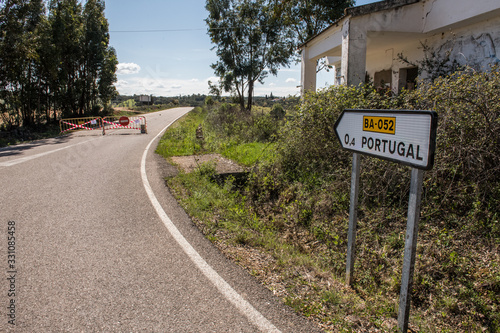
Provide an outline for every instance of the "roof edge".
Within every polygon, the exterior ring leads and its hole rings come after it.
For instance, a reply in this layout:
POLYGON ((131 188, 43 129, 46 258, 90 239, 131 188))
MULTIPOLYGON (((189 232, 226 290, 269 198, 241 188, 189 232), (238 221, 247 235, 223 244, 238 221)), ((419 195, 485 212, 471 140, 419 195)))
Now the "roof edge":
POLYGON ((386 0, 359 6, 346 8, 344 11, 344 15, 339 18, 327 27, 317 34, 313 36, 304 42, 298 45, 298 49, 301 49, 314 39, 329 29, 334 26, 338 26, 340 22, 344 19, 349 16, 353 17, 365 15, 380 11, 404 6, 409 5, 419 2, 423 0, 386 0))
POLYGON ((384 10, 395 8, 412 4, 422 1, 420 0, 386 0, 355 7, 346 8, 344 12, 345 12, 345 16, 349 15, 353 16, 360 16, 384 10))

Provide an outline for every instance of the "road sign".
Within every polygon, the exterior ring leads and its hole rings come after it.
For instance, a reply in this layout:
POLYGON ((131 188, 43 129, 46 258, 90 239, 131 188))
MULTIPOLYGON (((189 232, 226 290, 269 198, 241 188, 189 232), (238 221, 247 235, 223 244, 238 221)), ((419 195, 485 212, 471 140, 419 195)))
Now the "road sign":
POLYGON ((335 125, 336 134, 343 148, 356 152, 393 161, 427 171, 433 167, 434 159, 437 119, 437 113, 433 111, 393 110, 344 110, 335 125))
POLYGON ((128 117, 124 116, 123 116, 119 118, 119 122, 121 126, 128 126, 130 121, 128 117))
POLYGON ((353 151, 353 164, 351 180, 351 192, 348 237, 348 246, 346 268, 346 283, 350 285, 352 281, 355 253, 355 245, 357 222, 357 208, 360 165, 359 153, 365 154, 412 166, 412 171, 408 212, 407 232, 405 240, 405 248, 398 316, 398 325, 402 333, 407 331, 410 307, 410 295, 414 269, 421 196, 424 170, 429 170, 433 167, 436 138, 437 114, 431 111, 344 110, 335 124, 335 132, 343 148, 353 151))

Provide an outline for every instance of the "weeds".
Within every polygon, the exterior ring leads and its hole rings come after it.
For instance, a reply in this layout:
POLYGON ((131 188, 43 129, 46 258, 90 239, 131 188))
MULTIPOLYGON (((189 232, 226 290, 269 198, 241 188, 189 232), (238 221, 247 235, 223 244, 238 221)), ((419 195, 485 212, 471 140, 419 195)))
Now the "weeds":
POLYGON ((277 119, 263 114, 241 117, 227 104, 205 118, 206 146, 213 150, 225 151, 227 155, 249 157, 247 166, 254 164, 246 188, 235 193, 229 186, 216 186, 202 171, 188 175, 183 174, 168 181, 183 204, 211 239, 238 247, 252 247, 272 257, 272 267, 264 267, 247 259, 240 259, 265 282, 269 274, 280 277, 285 302, 298 311, 317 320, 325 329, 333 331, 378 331, 391 332, 395 330, 400 285, 410 174, 409 169, 393 163, 366 157, 362 159, 357 249, 353 290, 344 285, 350 179, 351 155, 340 148, 333 131, 336 119, 345 108, 434 109, 439 117, 435 168, 425 174, 410 323, 414 331, 439 332, 498 331, 500 327, 500 229, 499 224, 500 178, 500 74, 497 70, 487 73, 464 72, 438 79, 431 85, 422 85, 418 90, 393 97, 378 94, 370 87, 337 87, 306 96, 292 122, 271 123, 277 119))

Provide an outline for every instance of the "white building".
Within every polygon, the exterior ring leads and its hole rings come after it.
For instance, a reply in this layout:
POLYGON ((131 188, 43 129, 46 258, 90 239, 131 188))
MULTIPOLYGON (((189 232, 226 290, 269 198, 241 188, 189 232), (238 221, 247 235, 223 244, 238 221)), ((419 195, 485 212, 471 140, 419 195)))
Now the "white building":
POLYGON ((301 46, 302 56, 302 92, 316 89, 316 75, 317 61, 325 57, 333 69, 331 74, 336 76, 335 84, 357 85, 368 80, 373 81, 376 87, 384 86, 396 93, 404 87, 412 88, 419 69, 401 60, 401 55, 415 65, 425 58, 424 45, 444 59, 448 54, 451 61, 455 61, 460 65, 468 65, 480 70, 488 68, 490 64, 498 63, 497 49, 500 45, 500 0, 388 0, 346 9, 344 16, 322 32, 301 46))

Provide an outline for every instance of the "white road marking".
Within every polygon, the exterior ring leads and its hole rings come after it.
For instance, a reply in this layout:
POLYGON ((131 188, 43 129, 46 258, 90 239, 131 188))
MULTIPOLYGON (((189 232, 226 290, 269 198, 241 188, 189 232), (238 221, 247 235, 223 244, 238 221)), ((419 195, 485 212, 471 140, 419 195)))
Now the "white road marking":
POLYGON ((150 147, 155 140, 159 136, 173 123, 182 116, 180 116, 173 121, 155 136, 146 147, 141 160, 141 175, 144 187, 153 206, 169 232, 192 261, 200 270, 216 287, 225 297, 229 301, 256 326, 263 332, 281 332, 277 328, 229 285, 200 255, 185 238, 173 223, 168 216, 157 199, 149 183, 146 172, 146 157, 150 147))
POLYGON ((15 165, 35 159, 40 157, 60 151, 66 149, 82 144, 89 142, 94 140, 88 140, 86 141, 74 144, 60 148, 53 150, 33 155, 29 156, 27 156, 15 159, 4 162, 0 162, 0 167, 7 167, 15 165))

